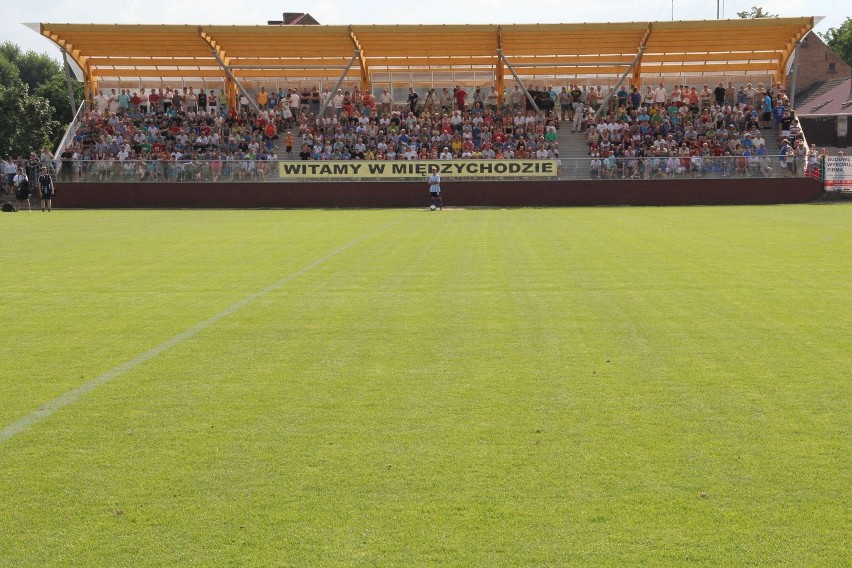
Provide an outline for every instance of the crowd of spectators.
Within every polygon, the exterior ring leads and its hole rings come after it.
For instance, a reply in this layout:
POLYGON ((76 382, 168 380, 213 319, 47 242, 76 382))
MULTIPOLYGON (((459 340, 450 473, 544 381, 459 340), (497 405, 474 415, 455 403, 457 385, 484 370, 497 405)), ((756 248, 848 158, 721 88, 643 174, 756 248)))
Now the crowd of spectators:
POLYGON ((429 90, 423 95, 410 88, 405 104, 394 103, 386 88, 378 96, 358 90, 278 89, 261 88, 252 102, 244 92, 235 108, 223 103, 223 92, 173 88, 100 91, 81 118, 76 133, 59 155, 59 179, 66 180, 85 174, 88 179, 264 179, 273 168, 270 162, 282 159, 325 160, 510 159, 559 158, 558 129, 567 128, 587 136, 591 172, 594 177, 653 177, 702 174, 709 169, 721 167, 724 175, 770 175, 777 165, 788 175, 799 174, 807 162, 800 128, 781 87, 719 85, 716 89, 676 86, 669 91, 662 82, 658 87, 622 88, 617 92, 574 84, 556 88, 550 85, 530 86, 529 97, 516 85, 505 93, 502 102, 495 88, 466 90, 460 86, 429 90), (763 132, 788 141, 780 144, 783 155, 768 156, 763 132))
MULTIPOLYGON (((525 98, 499 106, 495 88, 487 95, 478 88, 470 95, 459 86, 437 93, 432 89, 421 99, 412 88, 406 105, 394 105, 386 89, 377 98, 370 93, 361 94, 358 88, 319 93, 317 89, 268 91, 263 86, 256 96, 257 110, 243 93, 236 109, 219 104, 221 94, 196 92, 191 88, 133 92, 126 90, 98 94, 87 112, 81 118, 75 134, 61 154, 60 180, 84 173, 96 179, 111 179, 117 175, 139 179, 159 179, 163 177, 262 178, 270 171, 270 161, 282 159, 324 160, 378 160, 516 158, 558 158, 558 118, 543 105, 539 113, 529 109, 525 98), (180 168, 167 168, 169 163, 180 164, 180 168)), ((540 99, 542 92, 549 101, 549 92, 534 91, 540 99)))
MULTIPOLYGON (((807 151, 799 124, 780 83, 766 89, 761 83, 754 87, 751 83, 736 88, 730 81, 727 87, 721 83, 713 90, 706 83, 702 89, 677 84, 669 91, 662 82, 655 88, 647 86, 644 91, 623 88, 610 98, 604 113, 597 112, 601 103, 597 97, 581 106, 583 115, 575 115, 572 130, 584 130, 589 145, 590 171, 593 177, 612 178, 616 177, 645 178, 687 176, 701 176, 711 171, 722 176, 786 176, 801 175, 808 162, 807 151), (776 137, 779 149, 777 154, 770 155, 764 135, 776 137)), ((572 100, 583 99, 582 90, 572 85, 572 100)))
POLYGON ((297 125, 302 142, 299 157, 306 160, 362 159, 366 160, 463 159, 535 159, 558 158, 558 120, 551 112, 537 112, 523 104, 498 105, 496 89, 487 95, 477 88, 469 101, 467 92, 457 86, 451 95, 448 87, 439 95, 434 89, 429 91, 421 104, 419 94, 410 88, 407 105, 398 110, 380 101, 390 99, 385 89, 377 102, 370 96, 359 99, 341 91, 334 98, 342 101, 339 113, 336 99, 331 113, 302 114, 297 125))
POLYGON ((229 176, 263 178, 270 169, 269 161, 277 159, 275 143, 278 137, 274 115, 268 112, 260 114, 239 113, 219 103, 221 94, 214 90, 197 92, 192 88, 177 89, 153 90, 100 92, 80 119, 74 135, 60 154, 59 180, 68 180, 84 174, 88 179, 103 180, 119 178, 144 180, 202 178, 215 180, 226 172, 229 176))
POLYGON ((21 156, 14 158, 10 156, 0 158, 0 194, 14 194, 16 187, 20 184, 22 179, 26 179, 33 189, 38 189, 37 180, 43 169, 49 172, 54 171, 56 161, 54 156, 48 148, 44 148, 40 153, 32 152, 28 158, 21 156))

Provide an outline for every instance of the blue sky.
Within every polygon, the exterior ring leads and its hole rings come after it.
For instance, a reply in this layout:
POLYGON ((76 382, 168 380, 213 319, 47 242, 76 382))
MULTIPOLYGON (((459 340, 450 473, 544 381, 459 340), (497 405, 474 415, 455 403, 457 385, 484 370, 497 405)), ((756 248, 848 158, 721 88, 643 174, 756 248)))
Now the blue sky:
MULTIPOLYGON (((535 0, 532 11, 520 0, 467 0, 450 4, 451 9, 435 9, 446 4, 439 2, 411 2, 398 0, 317 0, 312 2, 287 2, 286 9, 293 12, 308 11, 322 24, 434 24, 517 23, 558 23, 672 20, 672 10, 676 20, 716 19, 717 3, 712 0, 646 0, 642 2, 623 0, 587 0, 583 2, 567 2, 563 0, 535 0)), ((59 58, 58 47, 21 24, 32 22, 73 23, 113 23, 254 25, 281 18, 282 3, 233 0, 89 0, 84 3, 77 0, 43 0, 37 3, 21 2, 4 2, 0 41, 13 41, 26 50, 32 49, 59 58)), ((756 4, 783 17, 826 16, 815 29, 822 32, 842 24, 849 12, 837 12, 840 2, 824 0, 778 0, 761 3, 755 0, 721 2, 723 17, 736 18, 736 12, 748 9, 756 4)))

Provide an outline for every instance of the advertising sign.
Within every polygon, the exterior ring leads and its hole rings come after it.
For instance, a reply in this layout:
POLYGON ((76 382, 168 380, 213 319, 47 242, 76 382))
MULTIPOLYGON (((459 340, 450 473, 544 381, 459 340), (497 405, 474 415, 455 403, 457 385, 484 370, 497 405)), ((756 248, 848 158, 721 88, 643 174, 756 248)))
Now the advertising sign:
POLYGON ((558 172, 558 160, 512 160, 450 160, 372 161, 283 161, 279 163, 279 175, 282 180, 293 179, 349 179, 354 178, 387 179, 403 179, 415 177, 428 177, 432 166, 438 166, 440 175, 446 179, 486 177, 490 178, 513 177, 555 177, 558 172))
POLYGON ((827 156, 825 159, 825 190, 852 190, 852 157, 848 156, 827 156))

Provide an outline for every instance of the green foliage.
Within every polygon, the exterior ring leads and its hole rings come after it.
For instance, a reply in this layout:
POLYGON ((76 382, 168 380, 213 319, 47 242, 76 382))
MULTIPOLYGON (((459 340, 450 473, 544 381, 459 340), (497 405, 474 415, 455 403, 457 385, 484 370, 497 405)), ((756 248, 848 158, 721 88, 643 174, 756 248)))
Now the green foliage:
MULTIPOLYGON (((60 123, 63 128, 73 119, 68 98, 67 84, 64 73, 60 72, 53 75, 35 89, 35 95, 45 98, 55 111, 54 118, 60 123)), ((76 81, 72 81, 72 86, 75 93, 75 101, 79 104, 83 99, 83 90, 82 83, 76 81)))
POLYGON ((7 87, 0 85, 0 155, 28 156, 31 151, 40 151, 43 147, 51 145, 60 129, 59 123, 54 117, 55 111, 45 98, 29 94, 22 83, 7 87))
POLYGON ((9 41, 7 41, 0 44, 0 55, 2 55, 11 61, 17 61, 20 57, 22 52, 19 46, 9 41))
MULTIPOLYGON (((23 52, 16 44, 8 41, 0 44, 0 86, 3 90, 0 97, 0 152, 27 155, 31 151, 38 151, 45 146, 54 146, 63 135, 65 127, 73 118, 68 99, 66 79, 61 65, 46 54, 41 54, 34 51, 23 52)), ((82 84, 73 79, 73 86, 77 103, 83 100, 82 84)))
POLYGON ((828 46, 849 65, 852 66, 852 17, 847 17, 841 26, 837 28, 830 28, 824 33, 818 34, 828 46))
POLYGON ((57 76, 62 77, 64 73, 59 63, 46 54, 33 51, 27 51, 15 61, 20 73, 21 81, 28 86, 30 94, 33 94, 39 86, 57 76))
POLYGON ((20 73, 16 65, 10 61, 1 51, 0 54, 0 86, 9 87, 15 85, 20 82, 20 73))
MULTIPOLYGON (((0 239, 5 245, 0 273, 0 328, 14 349, 0 364, 0 430, 97 377, 115 377, 0 445, 0 564, 5 566, 582 567, 849 567, 852 373, 850 354, 852 211, 844 204, 743 207, 498 209, 443 211, 78 211, 1 215, 0 239)), ((676 192, 690 181, 665 182, 676 192)), ((76 189, 65 185, 54 204, 76 189)))
POLYGON ((774 18, 780 17, 777 14, 772 14, 766 11, 761 7, 756 6, 752 6, 749 10, 737 12, 737 17, 744 19, 774 18))

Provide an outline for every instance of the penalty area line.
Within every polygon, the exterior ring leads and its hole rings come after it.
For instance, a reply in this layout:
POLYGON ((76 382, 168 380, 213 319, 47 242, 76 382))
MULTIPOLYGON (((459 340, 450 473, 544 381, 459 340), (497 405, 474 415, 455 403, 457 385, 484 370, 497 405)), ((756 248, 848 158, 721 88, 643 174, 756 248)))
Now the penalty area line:
POLYGON ((50 417, 58 411, 76 402, 90 392, 106 384, 213 326, 223 319, 258 299, 271 293, 365 240, 382 232, 398 221, 394 221, 358 237, 306 265, 300 269, 283 277, 264 288, 237 301, 218 313, 202 321, 147 351, 101 374, 84 384, 70 390, 32 411, 28 414, 0 429, 0 445, 13 437, 24 432, 33 426, 50 417))

